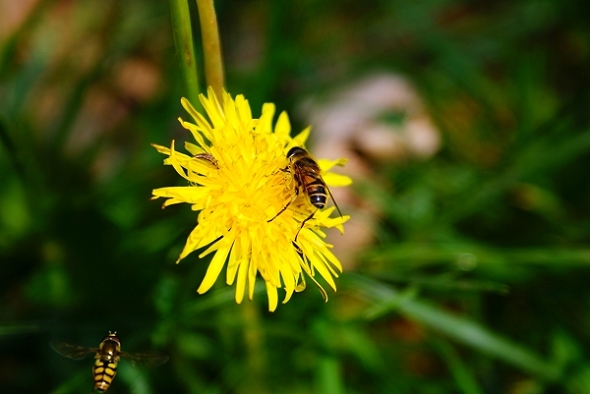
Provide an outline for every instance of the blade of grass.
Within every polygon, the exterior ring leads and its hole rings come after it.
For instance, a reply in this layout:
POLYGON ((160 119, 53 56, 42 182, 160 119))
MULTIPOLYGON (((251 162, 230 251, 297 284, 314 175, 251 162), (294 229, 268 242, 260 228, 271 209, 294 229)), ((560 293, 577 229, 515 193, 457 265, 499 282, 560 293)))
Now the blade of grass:
POLYGON ((431 342, 444 360, 456 383, 461 393, 468 394, 483 394, 484 392, 480 387, 472 373, 462 360, 450 343, 441 339, 433 339, 431 342))
POLYGON ((41 326, 33 323, 27 324, 9 324, 0 326, 0 337, 18 335, 26 333, 39 332, 41 331, 41 326))
MULTIPOLYGON (((323 393, 338 394, 345 392, 340 363, 337 357, 332 351, 322 352, 319 356, 318 365, 316 369, 316 376, 317 392, 323 393)), ((314 324, 315 332, 319 341, 329 349, 333 348, 334 335, 330 326, 325 320, 321 319, 314 324)))
POLYGON ((341 379, 342 380, 339 363, 335 356, 329 355, 324 355, 320 357, 318 365, 317 372, 318 388, 317 392, 324 393, 339 394, 344 392, 341 379))
POLYGON ((386 264, 390 261, 395 261, 399 266, 408 262, 419 262, 420 267, 438 264, 457 264, 461 269, 461 259, 465 256, 472 258, 471 269, 481 266, 490 265, 530 265, 549 266, 558 264, 562 267, 567 266, 590 266, 590 249, 584 248, 513 248, 509 249, 493 248, 469 243, 453 242, 436 244, 414 243, 409 242, 383 248, 367 256, 367 260, 386 264))
MULTIPOLYGON (((532 142, 529 146, 522 148, 509 166, 498 176, 485 181, 474 189, 467 190, 463 196, 456 199, 456 204, 443 211, 439 219, 439 223, 447 223, 456 222, 471 215, 489 205, 491 201, 497 200, 520 182, 524 181, 533 175, 537 176, 553 172, 586 152, 590 149, 590 130, 585 130, 564 140, 554 134, 532 142)), ((555 130, 565 130, 570 124, 565 121, 555 127, 555 130)))
POLYGON ((121 381, 125 382, 130 389, 132 393, 137 394, 152 394, 153 392, 148 376, 145 369, 133 367, 128 363, 121 363, 119 366, 119 370, 121 381))
POLYGON ((394 310, 408 318, 423 324, 457 341, 474 348, 487 355, 504 361, 516 367, 538 376, 543 379, 551 381, 557 380, 560 374, 557 367, 545 361, 538 355, 524 347, 488 330, 478 323, 467 318, 456 315, 417 299, 407 294, 402 294, 388 286, 359 275, 350 275, 345 278, 348 285, 367 297, 379 312, 366 317, 372 319, 394 310))
POLYGON ((54 390, 49 393, 52 394, 58 394, 79 393, 82 387, 87 387, 89 390, 92 386, 92 378, 90 373, 88 369, 84 368, 84 369, 73 375, 71 378, 64 382, 58 387, 54 390))

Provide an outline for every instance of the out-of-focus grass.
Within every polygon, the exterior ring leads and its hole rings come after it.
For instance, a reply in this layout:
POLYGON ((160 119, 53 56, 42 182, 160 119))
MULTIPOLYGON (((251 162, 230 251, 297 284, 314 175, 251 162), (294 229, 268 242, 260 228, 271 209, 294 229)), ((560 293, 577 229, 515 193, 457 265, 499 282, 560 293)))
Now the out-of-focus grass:
MULTIPOLYGON (((372 167, 372 177, 355 180, 356 194, 383 214, 375 231, 381 241, 358 256, 356 273, 345 273, 327 305, 312 287, 269 315, 262 287, 252 304, 235 306, 232 289, 221 286, 201 297, 195 291, 208 264, 195 256, 178 265, 173 264, 196 217, 187 207, 161 208, 149 200, 151 189, 180 182, 149 145, 187 138, 175 120, 182 113, 178 98, 184 94, 170 26, 170 7, 164 1, 38 1, 28 11, 16 1, 0 20, 0 52, 0 392, 76 393, 91 388, 90 361, 73 362, 52 352, 47 342, 57 338, 95 347, 108 330, 118 330, 125 351, 161 349, 171 355, 167 365, 151 370, 122 365, 112 392, 263 393, 585 393, 590 391, 589 331, 590 196, 590 128, 589 107, 590 31, 586 1, 462 2, 458 1, 284 2, 260 1, 216 1, 227 63, 229 92, 246 94, 255 110, 268 100, 291 112, 294 123, 303 125, 292 110, 308 95, 323 97, 349 81, 374 70, 402 73, 417 86, 443 138, 442 150, 430 160, 372 167)), ((399 123, 405 118, 396 113, 389 117, 399 123)))

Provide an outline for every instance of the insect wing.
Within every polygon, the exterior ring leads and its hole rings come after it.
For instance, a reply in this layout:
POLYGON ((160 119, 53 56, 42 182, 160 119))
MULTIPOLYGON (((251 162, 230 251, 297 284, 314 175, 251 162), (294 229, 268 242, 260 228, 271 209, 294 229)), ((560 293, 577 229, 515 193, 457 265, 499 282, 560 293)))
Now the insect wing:
POLYGON ((301 182, 303 187, 307 190, 307 188, 311 185, 315 183, 320 182, 319 184, 323 186, 325 184, 323 180, 319 174, 316 174, 312 172, 311 172, 307 174, 300 174, 299 178, 301 182))
POLYGON ((96 354, 99 349, 97 348, 91 348, 83 346, 75 345, 63 342, 50 342, 50 346, 58 353, 64 356, 74 360, 81 360, 91 354, 96 354))
POLYGON ((329 188, 323 179, 320 174, 315 174, 315 176, 306 175, 302 175, 300 178, 303 185, 302 185, 307 194, 309 185, 310 185, 319 180, 321 183, 320 185, 324 188, 326 193, 332 201, 337 211, 341 217, 343 216, 341 211, 329 188))
POLYGON ((133 365, 137 365, 149 367, 156 367, 161 365, 165 363, 169 358, 166 354, 159 353, 141 352, 137 353, 121 352, 121 356, 129 360, 133 365))

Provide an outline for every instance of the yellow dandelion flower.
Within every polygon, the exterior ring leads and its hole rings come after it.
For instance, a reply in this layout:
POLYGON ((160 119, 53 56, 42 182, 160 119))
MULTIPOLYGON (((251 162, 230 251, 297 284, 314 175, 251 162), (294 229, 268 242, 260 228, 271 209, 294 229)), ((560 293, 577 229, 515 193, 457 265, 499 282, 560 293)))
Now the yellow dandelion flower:
MULTIPOLYGON (((193 211, 199 211, 196 226, 188 237, 177 263, 195 250, 206 248, 198 257, 214 254, 204 278, 197 291, 201 295, 212 287, 222 270, 226 265, 226 284, 236 284, 235 299, 238 304, 242 301, 247 287, 249 299, 253 297, 257 272, 265 280, 269 302, 269 310, 274 312, 278 303, 278 289, 284 287, 286 293, 283 303, 287 302, 295 291, 302 291, 305 287, 304 273, 315 282, 325 297, 325 293, 314 277, 316 271, 336 291, 335 279, 342 270, 341 264, 330 250, 331 246, 325 242, 324 228, 335 227, 341 231, 348 216, 330 217, 335 207, 319 210, 300 228, 303 221, 315 210, 305 193, 297 192, 298 186, 290 170, 286 154, 291 147, 304 145, 310 132, 308 127, 294 138, 290 137, 291 128, 287 113, 281 113, 273 130, 274 104, 265 104, 259 119, 253 119, 248 101, 241 94, 234 99, 224 91, 221 104, 210 88, 207 97, 199 96, 210 121, 192 107, 186 99, 181 100, 182 105, 193 118, 195 123, 187 122, 179 118, 181 125, 191 133, 197 143, 185 143, 189 155, 176 151, 173 140, 170 148, 153 144, 160 153, 168 155, 163 164, 172 165, 177 173, 188 181, 188 186, 153 189, 153 198, 167 198, 162 207, 180 203, 190 203, 193 211), (288 204, 287 208, 274 219, 269 220, 288 204)), ((350 178, 325 171, 336 165, 343 165, 345 160, 318 160, 325 182, 332 186, 345 186, 351 183, 350 178)))

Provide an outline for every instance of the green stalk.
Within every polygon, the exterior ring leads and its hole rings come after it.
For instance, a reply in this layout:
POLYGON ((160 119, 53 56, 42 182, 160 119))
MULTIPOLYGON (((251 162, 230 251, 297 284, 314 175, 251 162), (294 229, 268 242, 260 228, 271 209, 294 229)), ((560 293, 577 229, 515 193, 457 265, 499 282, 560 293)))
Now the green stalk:
POLYGON ((178 56, 186 97, 194 106, 199 106, 199 101, 198 97, 199 91, 197 67, 193 43, 191 23, 188 0, 170 0, 171 14, 173 32, 176 49, 178 56))
POLYGON ((266 383, 266 355, 264 343, 264 334, 261 322, 261 317, 256 305, 254 302, 246 300, 240 307, 244 324, 244 340, 247 351, 246 360, 247 375, 239 392, 244 393, 252 393, 265 394, 269 392, 266 383))
POLYGON ((204 66, 207 85, 212 87, 219 99, 221 99, 224 85, 224 72, 222 59, 221 46, 216 16, 214 7, 213 0, 197 0, 197 4, 200 21, 204 53, 204 66))

